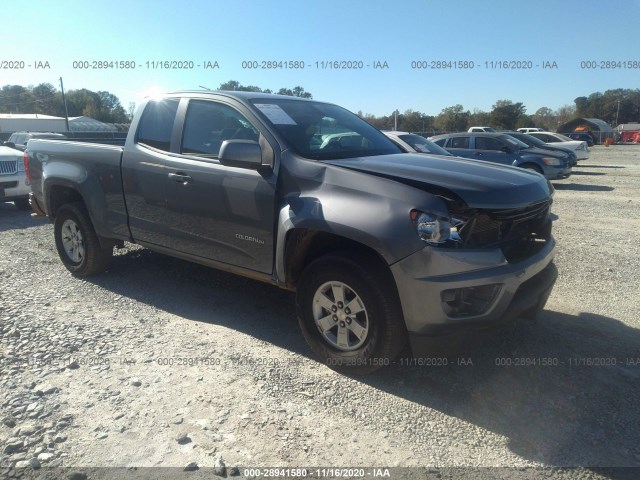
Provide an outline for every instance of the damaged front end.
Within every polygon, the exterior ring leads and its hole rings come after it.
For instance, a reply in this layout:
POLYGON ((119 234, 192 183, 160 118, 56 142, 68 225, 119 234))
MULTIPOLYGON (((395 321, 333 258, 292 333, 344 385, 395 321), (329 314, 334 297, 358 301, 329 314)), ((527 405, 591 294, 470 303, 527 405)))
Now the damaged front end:
POLYGON ((450 214, 449 218, 435 217, 427 213, 413 210, 411 216, 419 236, 427 243, 437 247, 472 249, 487 249, 500 248, 506 260, 510 263, 516 263, 538 253, 551 237, 552 223, 550 211, 552 199, 548 199, 520 208, 496 209, 469 208, 459 202, 447 201, 450 214))

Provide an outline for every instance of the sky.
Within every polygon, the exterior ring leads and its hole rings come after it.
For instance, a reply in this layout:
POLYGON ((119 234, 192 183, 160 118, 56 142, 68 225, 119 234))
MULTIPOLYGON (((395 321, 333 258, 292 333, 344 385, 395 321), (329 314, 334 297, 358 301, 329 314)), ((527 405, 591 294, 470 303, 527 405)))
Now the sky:
POLYGON ((58 88, 62 76, 65 90, 85 88, 96 91, 105 90, 117 96, 125 109, 148 95, 164 91, 197 89, 202 86, 212 89, 229 80, 274 90, 301 86, 316 99, 335 103, 354 111, 380 116, 410 109, 436 116, 445 107, 460 104, 466 109, 490 111, 497 100, 506 99, 525 104, 528 115, 543 107, 554 109, 572 103, 575 97, 617 88, 640 88, 640 58, 637 35, 640 24, 640 0, 538 0, 534 2, 511 0, 397 0, 393 2, 377 0, 252 0, 138 1, 3 0, 2 18, 23 19, 4 34, 0 51, 0 84, 35 85, 47 82, 58 88))

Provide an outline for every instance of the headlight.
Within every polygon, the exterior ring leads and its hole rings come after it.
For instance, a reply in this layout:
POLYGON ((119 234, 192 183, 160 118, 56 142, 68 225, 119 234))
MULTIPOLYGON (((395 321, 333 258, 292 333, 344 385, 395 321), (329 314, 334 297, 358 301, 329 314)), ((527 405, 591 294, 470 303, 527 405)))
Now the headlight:
POLYGON ((410 211, 411 218, 415 226, 417 234, 422 240, 431 245, 443 244, 449 240, 456 241, 461 241, 458 231, 458 227, 462 227, 463 221, 455 218, 451 219, 433 214, 415 210, 410 211))
POLYGON ((552 157, 543 157, 542 159, 545 164, 551 166, 558 166, 561 164, 560 159, 552 157))
POLYGON ((22 158, 21 158, 17 160, 17 170, 18 172, 22 172, 25 171, 25 167, 24 162, 22 158))

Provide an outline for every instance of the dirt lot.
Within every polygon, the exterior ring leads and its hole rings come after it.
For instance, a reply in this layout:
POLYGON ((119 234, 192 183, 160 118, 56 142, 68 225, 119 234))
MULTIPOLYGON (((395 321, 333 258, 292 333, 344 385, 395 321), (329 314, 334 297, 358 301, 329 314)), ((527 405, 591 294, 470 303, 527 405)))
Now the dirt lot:
MULTIPOLYGON (((555 232, 560 276, 546 308, 536 323, 521 321, 487 337, 481 346, 460 352, 444 366, 395 365, 368 377, 350 378, 336 373, 312 358, 297 327, 292 294, 256 282, 156 254, 131 245, 118 254, 108 272, 85 281, 70 276, 56 256, 51 225, 14 209, 13 204, 0 204, 0 448, 0 476, 49 471, 46 467, 181 467, 216 467, 219 475, 245 474, 244 467, 586 467, 573 472, 545 471, 563 478, 622 478, 623 473, 602 471, 593 467, 640 467, 640 220, 640 146, 593 147, 591 159, 581 162, 570 179, 555 183, 555 232)), ((507 470, 482 470, 490 478, 507 470)), ((421 473, 442 475, 432 468, 421 473)))

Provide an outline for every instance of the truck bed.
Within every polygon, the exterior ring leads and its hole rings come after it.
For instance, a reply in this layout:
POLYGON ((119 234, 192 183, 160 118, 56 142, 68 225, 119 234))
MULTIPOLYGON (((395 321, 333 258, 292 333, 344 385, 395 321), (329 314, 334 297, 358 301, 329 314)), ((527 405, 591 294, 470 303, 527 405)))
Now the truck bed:
POLYGON ((110 238, 129 238, 121 172, 122 147, 102 144, 69 141, 47 140, 30 140, 27 145, 30 161, 31 181, 33 196, 40 206, 44 206, 46 214, 52 219, 55 214, 55 196, 64 194, 64 184, 68 179, 72 179, 92 215, 93 224, 98 234, 110 238))

